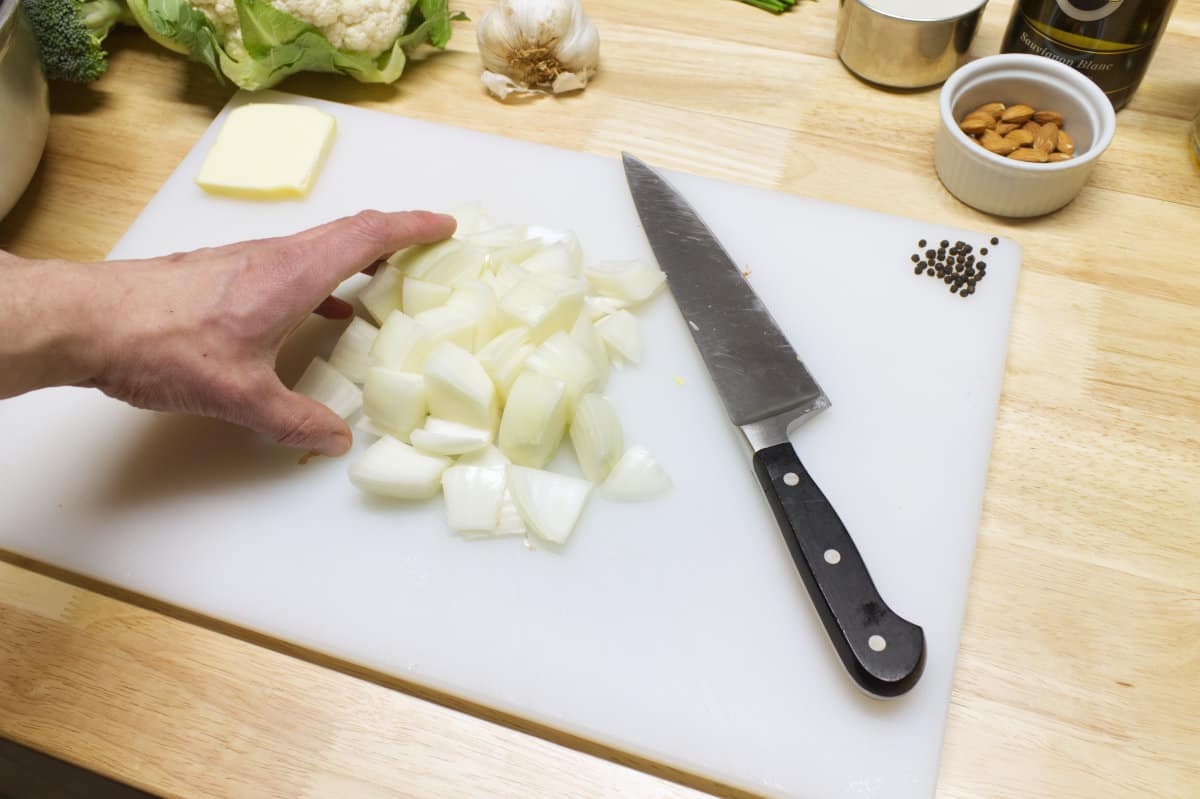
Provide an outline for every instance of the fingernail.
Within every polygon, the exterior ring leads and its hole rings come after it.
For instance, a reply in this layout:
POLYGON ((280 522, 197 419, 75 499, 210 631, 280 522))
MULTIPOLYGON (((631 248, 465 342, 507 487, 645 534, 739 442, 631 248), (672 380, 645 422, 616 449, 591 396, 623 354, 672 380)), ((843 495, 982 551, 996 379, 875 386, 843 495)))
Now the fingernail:
POLYGON ((345 454, 351 448, 351 439, 342 433, 334 433, 327 437, 318 450, 324 455, 330 457, 338 457, 345 454))

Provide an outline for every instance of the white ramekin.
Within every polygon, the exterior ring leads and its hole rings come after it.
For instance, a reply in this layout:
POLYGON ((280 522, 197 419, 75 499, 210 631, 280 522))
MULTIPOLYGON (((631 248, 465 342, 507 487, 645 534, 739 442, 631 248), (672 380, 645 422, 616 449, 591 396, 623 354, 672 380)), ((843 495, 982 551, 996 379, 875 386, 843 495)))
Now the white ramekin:
POLYGON ((1087 181, 1098 158, 1110 144, 1116 127, 1115 113, 1109 100, 1095 83, 1072 68, 1042 56, 1023 54, 1002 54, 982 58, 965 65, 951 75, 940 92, 940 121, 935 144, 935 166, 942 183, 959 200, 981 211, 1007 217, 1032 217, 1055 211, 1071 201, 1087 181), (1060 113, 1064 119, 1064 128, 1076 142, 1075 158, 1066 161, 1042 164, 1021 162, 988 152, 959 129, 958 120, 974 108, 995 100, 1010 105, 1019 103, 1060 113))

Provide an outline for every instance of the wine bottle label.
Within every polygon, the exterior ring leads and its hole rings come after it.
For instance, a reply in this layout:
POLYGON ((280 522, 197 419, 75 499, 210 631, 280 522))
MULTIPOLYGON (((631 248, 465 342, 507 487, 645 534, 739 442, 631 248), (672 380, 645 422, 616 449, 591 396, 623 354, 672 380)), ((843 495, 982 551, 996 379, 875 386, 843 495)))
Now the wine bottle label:
POLYGON ((1082 37, 1074 37, 1062 31, 1055 31, 1053 37, 1046 25, 1023 15, 1017 30, 1016 40, 1020 48, 1026 52, 1047 57, 1065 64, 1091 77, 1105 93, 1111 95, 1126 88, 1140 77, 1129 74, 1130 55, 1152 46, 1154 40, 1133 44, 1122 44, 1091 39, 1084 41, 1082 37), (1075 42, 1063 41, 1071 38, 1079 39, 1075 42))
POLYGON ((1056 0, 1058 7, 1068 16, 1076 20, 1088 22, 1103 19, 1114 13, 1121 5, 1124 0, 1056 0))

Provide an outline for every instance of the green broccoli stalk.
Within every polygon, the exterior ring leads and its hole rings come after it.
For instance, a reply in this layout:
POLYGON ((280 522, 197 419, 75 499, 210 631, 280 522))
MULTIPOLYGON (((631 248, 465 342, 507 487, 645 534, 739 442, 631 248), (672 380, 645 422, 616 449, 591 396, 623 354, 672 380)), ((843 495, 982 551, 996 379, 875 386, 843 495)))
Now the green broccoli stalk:
POLYGON ((101 45, 116 22, 133 22, 122 0, 22 0, 37 42, 45 75, 48 79, 88 82, 98 79, 107 69, 107 54, 101 45))

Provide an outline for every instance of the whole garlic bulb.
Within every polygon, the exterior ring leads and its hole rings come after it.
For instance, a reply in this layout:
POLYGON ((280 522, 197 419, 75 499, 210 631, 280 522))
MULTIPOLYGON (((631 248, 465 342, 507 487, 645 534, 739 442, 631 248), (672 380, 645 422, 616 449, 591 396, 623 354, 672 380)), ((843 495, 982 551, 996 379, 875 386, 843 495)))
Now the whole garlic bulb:
POLYGON ((596 72, 599 56, 599 40, 596 28, 587 16, 578 0, 501 0, 498 4, 485 13, 478 25, 477 40, 484 67, 483 81, 488 90, 502 99, 515 92, 521 94, 544 92, 559 93, 583 89, 596 72))

